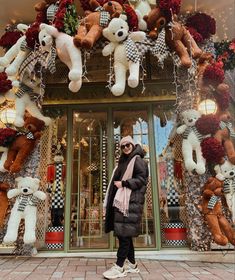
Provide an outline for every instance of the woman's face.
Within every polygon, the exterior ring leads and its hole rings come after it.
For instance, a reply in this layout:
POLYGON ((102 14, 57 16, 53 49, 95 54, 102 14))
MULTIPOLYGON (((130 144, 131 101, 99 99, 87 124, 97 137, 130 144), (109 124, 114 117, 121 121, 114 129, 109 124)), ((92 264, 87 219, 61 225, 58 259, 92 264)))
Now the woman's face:
POLYGON ((127 155, 131 153, 133 149, 133 145, 132 144, 127 142, 128 143, 123 143, 125 144, 121 145, 121 149, 123 153, 127 155))

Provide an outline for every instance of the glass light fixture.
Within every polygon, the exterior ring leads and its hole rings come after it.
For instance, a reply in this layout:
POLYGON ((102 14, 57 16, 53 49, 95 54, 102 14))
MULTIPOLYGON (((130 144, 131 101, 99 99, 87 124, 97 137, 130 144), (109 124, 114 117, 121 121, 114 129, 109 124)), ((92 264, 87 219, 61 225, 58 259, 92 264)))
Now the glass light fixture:
POLYGON ((199 111, 203 114, 212 114, 216 112, 217 108, 216 102, 210 99, 206 99, 204 100, 199 103, 198 110, 199 111))
POLYGON ((13 109, 5 109, 1 111, 0 114, 0 119, 2 123, 7 124, 13 124, 15 120, 16 115, 16 111, 13 109))

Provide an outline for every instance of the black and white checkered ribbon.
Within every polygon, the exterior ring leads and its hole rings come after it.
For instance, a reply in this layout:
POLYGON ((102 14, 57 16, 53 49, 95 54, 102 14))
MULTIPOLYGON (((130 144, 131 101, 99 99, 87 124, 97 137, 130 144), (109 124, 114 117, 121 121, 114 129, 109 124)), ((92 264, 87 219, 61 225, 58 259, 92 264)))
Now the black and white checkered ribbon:
POLYGON ((226 178, 224 181, 224 185, 223 190, 225 194, 230 193, 230 188, 231 186, 233 190, 235 193, 235 177, 231 178, 226 178))
POLYGON ((23 83, 20 83, 20 85, 16 93, 16 95, 19 99, 20 98, 25 94, 28 94, 31 100, 34 101, 38 99, 38 94, 37 94, 32 90, 34 89, 32 89, 23 83))
POLYGON ((227 128, 229 130, 230 136, 230 137, 235 138, 235 132, 233 128, 233 126, 231 122, 228 122, 220 121, 220 128, 222 129, 227 128))
POLYGON ((128 36, 126 40, 125 39, 124 44, 126 52, 127 60, 130 61, 134 62, 135 63, 140 62, 140 55, 136 46, 135 42, 128 36))
POLYGON ((183 139, 187 139, 190 133, 192 132, 196 135, 197 139, 201 142, 203 138, 203 135, 199 133, 196 127, 194 126, 190 127, 187 127, 185 131, 182 136, 183 136, 183 139))
POLYGON ((21 194, 18 198, 19 203, 18 206, 17 211, 23 212, 25 209, 27 205, 28 205, 36 207, 38 200, 37 198, 32 195, 34 194, 28 195, 21 194))
POLYGON ((209 209, 213 209, 217 202, 221 201, 220 197, 213 195, 210 199, 208 203, 207 209, 208 208, 209 209))
POLYGON ((153 55, 154 56, 158 58, 158 61, 159 65, 163 66, 163 62, 167 57, 169 54, 169 49, 166 45, 165 38, 165 29, 162 29, 162 30, 159 34, 157 39, 155 41, 154 47, 150 49, 150 50, 153 55))
POLYGON ((101 27, 106 27, 108 24, 110 20, 110 13, 104 10, 104 8, 99 6, 100 7, 98 7, 94 10, 100 12, 100 21, 99 23, 101 27))
POLYGON ((47 65, 47 67, 52 75, 54 73, 56 72, 56 64, 55 62, 57 54, 56 49, 54 46, 52 46, 49 54, 49 59, 47 65))
POLYGON ((53 21, 55 17, 56 12, 58 11, 58 5, 57 3, 55 4, 51 4, 47 9, 47 20, 49 21, 53 21))
POLYGON ((28 132, 26 135, 27 140, 28 139, 33 140, 35 139, 33 133, 32 132, 28 132))
POLYGON ((29 49, 27 45, 26 39, 24 39, 21 44, 20 47, 21 52, 22 51, 27 51, 25 50, 29 49))

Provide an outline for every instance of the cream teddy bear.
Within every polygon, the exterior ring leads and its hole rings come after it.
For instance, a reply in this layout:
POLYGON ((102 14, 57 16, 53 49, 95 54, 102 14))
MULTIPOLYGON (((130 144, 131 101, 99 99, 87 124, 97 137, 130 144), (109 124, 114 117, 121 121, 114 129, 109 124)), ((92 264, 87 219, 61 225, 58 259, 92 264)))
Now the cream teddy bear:
POLYGON ((214 168, 217 174, 216 177, 218 179, 224 183, 223 189, 226 199, 227 204, 232 214, 232 218, 234 225, 235 223, 235 165, 233 165, 230 161, 226 160, 225 161, 224 163, 220 165, 216 165, 215 168, 214 168))
POLYGON ((193 109, 190 109, 183 112, 182 111, 182 116, 184 124, 177 128, 177 132, 178 134, 182 134, 183 139, 182 146, 182 151, 184 160, 185 168, 190 172, 194 170, 199 174, 204 174, 205 172, 205 160, 202 155, 201 149, 201 145, 200 144, 202 139, 202 135, 198 132, 195 126, 196 121, 200 118, 201 114, 201 113, 193 109), (195 151, 196 155, 196 162, 194 161, 193 156, 193 151, 195 151))
POLYGON ((51 119, 48 117, 43 116, 36 104, 35 100, 40 99, 44 94, 44 89, 41 88, 41 80, 40 73, 34 72, 30 73, 27 69, 22 76, 20 83, 19 88, 15 95, 16 95, 15 102, 16 117, 15 118, 14 125, 18 127, 22 127, 24 124, 24 118, 25 110, 26 110, 34 117, 43 121, 44 121, 45 125, 49 125, 51 123, 51 119))
MULTIPOLYGON (((7 76, 15 76, 18 72, 20 66, 26 57, 29 52, 28 48, 24 48, 26 37, 24 34, 23 36, 19 38, 15 44, 6 52, 4 56, 0 58, 0 72, 3 72, 5 68, 5 72, 9 75, 7 76)), ((17 29, 24 33, 27 31, 28 27, 27 25, 23 24, 17 24, 17 29)))
POLYGON ((7 194, 9 199, 16 197, 15 203, 11 211, 10 217, 8 222, 7 231, 5 236, 3 240, 4 243, 12 243, 16 241, 18 233, 18 229, 22 218, 25 220, 25 230, 23 239, 25 244, 30 244, 36 242, 36 234, 35 236, 37 213, 37 204, 39 200, 45 200, 47 195, 43 192, 38 190, 40 181, 36 178, 26 177, 19 177, 15 179, 18 186, 17 188, 9 190, 7 194))
POLYGON ((53 39, 55 39, 55 45, 59 59, 70 69, 68 76, 70 80, 69 89, 73 92, 77 92, 81 88, 82 82, 82 64, 81 51, 75 46, 73 42, 73 38, 67 34, 60 32, 53 26, 42 23, 40 26, 39 38, 39 42, 41 47, 43 51, 48 51, 49 53, 53 43, 53 39))
POLYGON ((126 80, 126 73, 129 69, 128 85, 133 88, 137 87, 139 83, 139 76, 140 56, 135 44, 135 42, 139 42, 145 39, 146 34, 142 31, 138 31, 129 33, 129 27, 126 21, 125 22, 126 16, 122 14, 119 18, 115 18, 110 21, 108 27, 103 30, 103 36, 111 42, 103 48, 102 53, 105 56, 111 55, 114 51, 114 62, 115 84, 112 86, 111 91, 115 96, 119 96, 123 94, 125 90, 126 80))

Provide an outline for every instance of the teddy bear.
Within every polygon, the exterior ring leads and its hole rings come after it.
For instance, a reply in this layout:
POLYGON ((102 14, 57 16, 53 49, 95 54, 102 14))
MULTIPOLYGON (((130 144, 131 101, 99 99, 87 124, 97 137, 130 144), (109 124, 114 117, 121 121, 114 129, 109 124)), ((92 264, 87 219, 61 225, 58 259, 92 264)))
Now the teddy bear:
POLYGON ((4 223, 4 221, 6 213, 8 206, 9 202, 8 204, 7 191, 9 188, 9 184, 8 184, 4 182, 0 182, 0 206, 1 204, 0 211, 0 230, 3 227, 4 223))
POLYGON ((42 23, 41 25, 40 23, 39 42, 41 47, 43 51, 48 51, 49 53, 53 43, 54 38, 55 40, 55 44, 58 56, 62 62, 66 64, 70 71, 69 72, 68 76, 70 80, 69 89, 73 92, 77 92, 81 88, 82 82, 82 62, 81 53, 80 49, 75 46, 73 42, 73 38, 67 34, 59 31, 53 26, 42 23))
POLYGON ((164 27, 165 31, 165 40, 167 45, 172 52, 176 52, 180 59, 182 66, 189 67, 192 65, 191 54, 193 58, 198 58, 202 52, 189 32, 178 20, 176 15, 174 15, 172 22, 168 23, 166 18, 162 12, 161 12, 160 8, 157 7, 152 9, 148 15, 144 16, 144 19, 147 23, 150 38, 157 39, 160 32, 164 27))
POLYGON ((30 154, 33 150, 37 142, 41 135, 41 131, 43 130, 45 124, 43 121, 31 116, 25 119, 25 121, 24 126, 27 132, 23 133, 20 133, 10 145, 8 149, 7 156, 6 160, 4 164, 4 169, 9 171, 12 173, 16 173, 20 171, 24 163, 30 154))
POLYGON ((30 177, 17 177, 15 180, 17 187, 8 191, 7 196, 10 199, 16 197, 16 200, 13 207, 11 211, 10 217, 8 222, 6 235, 4 237, 3 242, 7 244, 8 243, 12 243, 16 241, 18 233, 18 229, 22 218, 24 219, 25 225, 25 230, 23 239, 25 244, 31 244, 36 241, 36 237, 35 233, 36 229, 37 209, 37 204, 40 200, 42 201, 46 199, 46 194, 43 192, 38 190, 40 181, 39 179, 30 177))
POLYGON ((45 117, 40 111, 40 110, 36 104, 36 100, 41 101, 44 94, 44 90, 41 86, 41 73, 36 71, 30 72, 27 68, 22 75, 22 79, 21 77, 19 87, 15 95, 15 108, 16 114, 14 122, 14 126, 21 127, 24 125, 24 121, 25 109, 34 117, 38 119, 43 121, 47 126, 51 123, 51 119, 49 117, 45 117))
POLYGON ((37 19, 41 12, 46 14, 46 19, 50 22, 52 22, 54 18, 55 14, 56 13, 58 9, 59 1, 57 0, 44 0, 40 2, 39 2, 34 5, 34 8, 35 10, 38 14, 37 19))
POLYGON ((223 190, 226 200, 228 207, 232 214, 232 218, 234 225, 235 223, 235 165, 230 162, 227 160, 226 159, 224 163, 220 165, 216 165, 214 168, 216 172, 216 178, 221 181, 223 181, 223 190))
POLYGON ((102 35, 103 28, 108 26, 108 24, 112 18, 117 17, 123 12, 123 7, 119 2, 115 1, 108 1, 101 6, 98 1, 94 0, 90 0, 89 3, 94 12, 88 11, 85 12, 85 17, 81 21, 77 31, 77 35, 75 35, 74 39, 74 43, 78 48, 81 47, 88 49, 92 48, 94 45, 102 35))
POLYGON ((176 129, 178 134, 182 134, 183 139, 182 144, 182 151, 184 160, 185 168, 190 172, 194 170, 199 174, 204 174, 205 172, 205 160, 202 155, 201 149, 201 145, 200 144, 203 136, 199 133, 195 125, 197 121, 201 116, 201 114, 198 110, 190 109, 183 112, 182 113, 182 117, 184 124, 180 126, 176 129), (196 157, 196 162, 194 161, 193 156, 193 151, 195 151, 196 157))
POLYGON ((119 96, 123 94, 125 90, 126 80, 126 73, 129 69, 128 85, 133 88, 138 86, 139 80, 139 76, 140 56, 136 46, 134 42, 140 42, 145 39, 146 34, 142 31, 137 31, 129 33, 129 27, 126 21, 126 15, 122 15, 118 18, 113 18, 110 22, 107 28, 103 29, 103 36, 111 42, 103 48, 102 53, 104 56, 108 56, 114 52, 114 64, 115 84, 112 86, 111 91, 115 96, 119 96))
POLYGON ((226 218, 223 214, 222 205, 223 193, 222 195, 223 186, 223 182, 214 177, 210 177, 206 182, 203 187, 202 201, 201 208, 204 218, 208 225, 208 227, 214 239, 215 243, 224 246, 229 242, 233 245, 235 245, 235 232, 230 224, 226 218))
POLYGON ((232 137, 235 138, 235 132, 232 124, 231 115, 229 111, 227 110, 220 110, 218 107, 216 114, 216 115, 220 121, 220 129, 215 132, 214 138, 219 141, 218 142, 222 144, 224 148, 229 161, 234 165, 235 165, 235 150, 233 142, 232 137))
MULTIPOLYGON (((29 52, 29 50, 28 49, 24 47, 26 40, 26 35, 23 35, 17 41, 5 54, 3 57, 0 57, 0 68, 1 72, 5 70, 6 73, 10 76, 15 76, 18 72, 20 66, 26 57, 29 52)), ((17 29, 21 31, 24 34, 26 34, 25 33, 29 27, 27 25, 23 24, 17 24, 17 29)))

